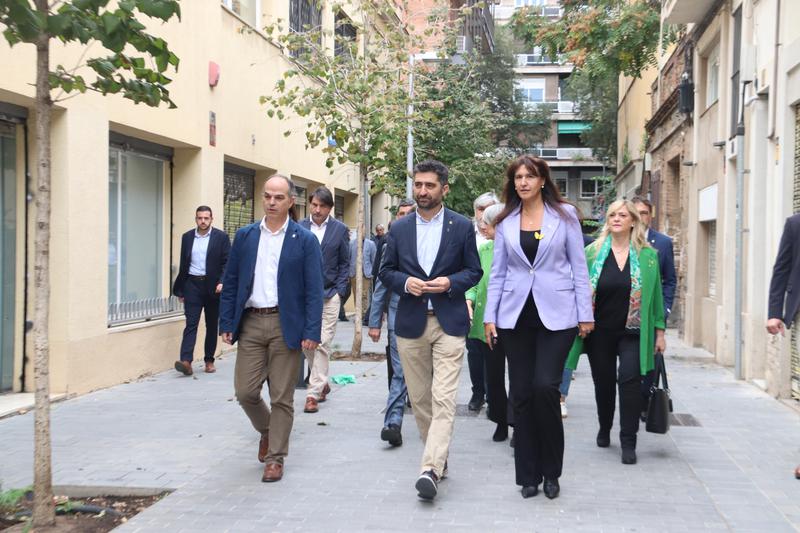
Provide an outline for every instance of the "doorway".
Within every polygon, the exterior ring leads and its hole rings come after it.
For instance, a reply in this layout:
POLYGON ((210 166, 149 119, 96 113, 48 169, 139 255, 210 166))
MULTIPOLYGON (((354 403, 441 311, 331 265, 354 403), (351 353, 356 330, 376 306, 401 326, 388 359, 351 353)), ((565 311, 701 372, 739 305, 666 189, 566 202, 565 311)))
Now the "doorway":
POLYGON ((0 391, 10 390, 13 385, 15 311, 16 245, 17 216, 16 199, 17 161, 16 124, 0 121, 0 200, 3 222, 0 234, 0 250, 2 254, 0 260, 0 391))

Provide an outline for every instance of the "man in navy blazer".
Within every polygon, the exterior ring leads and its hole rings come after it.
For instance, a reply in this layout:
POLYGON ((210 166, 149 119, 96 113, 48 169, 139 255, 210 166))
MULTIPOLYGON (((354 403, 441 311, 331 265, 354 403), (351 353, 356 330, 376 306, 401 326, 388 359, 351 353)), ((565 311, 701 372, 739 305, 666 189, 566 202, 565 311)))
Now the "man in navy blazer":
POLYGON ((482 273, 472 223, 465 217, 445 208, 441 202, 449 189, 447 167, 438 161, 426 161, 415 166, 413 174, 414 198, 417 204, 416 214, 395 221, 389 234, 380 269, 380 281, 400 296, 395 322, 398 348, 415 417, 425 448, 421 463, 421 473, 415 486, 421 498, 431 500, 436 496, 438 481, 447 474, 447 460, 455 413, 456 397, 464 352, 466 334, 470 326, 464 293, 481 279, 482 273))
POLYGON ((174 365, 175 369, 185 375, 191 375, 193 357, 201 311, 205 313, 206 332, 204 346, 205 372, 212 373, 216 371, 214 365, 214 355, 217 346, 219 307, 219 294, 222 289, 222 279, 230 250, 230 240, 225 232, 212 227, 213 215, 210 207, 203 205, 196 209, 195 223, 197 227, 184 233, 181 240, 179 271, 173 285, 173 294, 181 299, 184 304, 184 312, 186 320, 180 351, 180 358, 174 365))
POLYGON ((315 236, 294 221, 295 186, 289 178, 276 174, 265 182, 262 200, 265 216, 261 221, 242 228, 237 232, 224 277, 220 314, 220 328, 224 342, 231 344, 238 341, 234 381, 236 397, 254 427, 261 435, 257 459, 266 464, 261 481, 272 482, 281 480, 293 421, 293 392, 301 362, 301 350, 314 351, 320 341, 323 300, 323 284, 320 246, 315 236), (270 411, 260 394, 265 379, 269 381, 270 411))
POLYGON ((314 234, 320 244, 322 257, 324 286, 321 341, 316 350, 305 352, 310 370, 306 402, 303 410, 307 413, 318 413, 318 403, 326 401, 330 388, 328 383, 330 344, 335 334, 341 299, 346 296, 350 261, 348 245, 349 231, 343 223, 335 219, 330 213, 334 205, 333 193, 325 187, 319 187, 313 191, 309 200, 311 211, 310 217, 301 221, 300 225, 314 234))
POLYGON ((648 199, 636 196, 632 199, 643 222, 647 228, 647 240, 653 248, 657 249, 662 283, 662 289, 665 312, 665 319, 669 316, 674 301, 674 297, 677 284, 677 278, 674 263, 673 241, 670 237, 654 230, 649 227, 652 219, 652 204, 648 199))

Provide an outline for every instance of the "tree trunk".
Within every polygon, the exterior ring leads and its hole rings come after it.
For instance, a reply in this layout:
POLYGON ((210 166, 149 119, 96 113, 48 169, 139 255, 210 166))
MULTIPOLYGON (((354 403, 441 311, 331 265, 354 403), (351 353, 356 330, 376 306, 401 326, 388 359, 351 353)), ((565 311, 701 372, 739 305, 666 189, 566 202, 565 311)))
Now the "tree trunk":
MULTIPOLYGON (((49 35, 43 31, 36 44, 37 51, 35 132, 37 149, 36 220, 34 275, 34 287, 35 293, 33 323, 35 399, 34 448, 34 498, 32 516, 33 528, 52 526, 55 522, 55 511, 52 488, 50 417, 49 338, 49 298, 50 294, 49 277, 51 150, 50 137, 52 104, 49 82, 49 35)), ((36 0, 37 10, 45 17, 48 9, 48 0, 36 0)))
POLYGON ((357 212, 356 243, 356 271, 354 292, 355 298, 355 324, 353 342, 351 352, 352 357, 360 357, 361 353, 363 325, 362 326, 364 312, 369 310, 362 309, 363 294, 368 288, 364 286, 363 265, 363 253, 365 234, 364 220, 365 216, 365 206, 366 196, 365 185, 367 181, 367 173, 366 164, 360 162, 359 169, 359 188, 357 212))

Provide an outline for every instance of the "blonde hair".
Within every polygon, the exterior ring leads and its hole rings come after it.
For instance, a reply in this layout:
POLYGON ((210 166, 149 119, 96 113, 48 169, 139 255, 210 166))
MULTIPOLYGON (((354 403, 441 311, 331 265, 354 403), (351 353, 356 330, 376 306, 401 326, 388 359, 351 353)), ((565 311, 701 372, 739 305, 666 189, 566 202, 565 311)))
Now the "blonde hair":
POLYGON ((638 254, 642 249, 650 246, 646 238, 646 229, 634 204, 630 200, 622 199, 610 204, 607 210, 604 224, 598 237, 591 245, 598 252, 610 233, 608 221, 611 216, 623 207, 628 211, 633 222, 633 227, 631 230, 631 243, 638 254))

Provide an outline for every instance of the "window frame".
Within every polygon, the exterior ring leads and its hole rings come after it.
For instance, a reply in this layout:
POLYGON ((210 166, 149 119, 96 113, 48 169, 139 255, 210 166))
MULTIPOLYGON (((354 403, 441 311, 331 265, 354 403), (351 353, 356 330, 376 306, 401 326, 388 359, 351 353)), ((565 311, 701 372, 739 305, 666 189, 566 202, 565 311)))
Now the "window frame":
POLYGON ((599 193, 599 180, 592 178, 587 178, 581 176, 580 199, 584 200, 591 199, 595 198, 599 193), (584 182, 588 182, 586 181, 593 182, 594 186, 593 185, 594 192, 588 196, 584 191, 584 182))
POLYGON ((254 13, 256 20, 250 21, 243 15, 235 10, 234 5, 234 0, 221 0, 221 4, 227 8, 227 9, 241 20, 258 31, 261 31, 260 20, 263 15, 262 6, 262 0, 252 0, 255 4, 255 13, 254 13))
POLYGON ((705 58, 705 78, 704 99, 705 109, 709 108, 719 101, 720 93, 720 68, 721 64, 720 57, 720 43, 718 40, 711 48, 708 54, 705 58))

